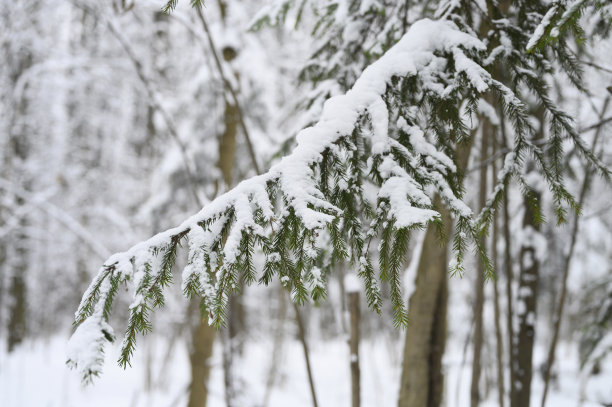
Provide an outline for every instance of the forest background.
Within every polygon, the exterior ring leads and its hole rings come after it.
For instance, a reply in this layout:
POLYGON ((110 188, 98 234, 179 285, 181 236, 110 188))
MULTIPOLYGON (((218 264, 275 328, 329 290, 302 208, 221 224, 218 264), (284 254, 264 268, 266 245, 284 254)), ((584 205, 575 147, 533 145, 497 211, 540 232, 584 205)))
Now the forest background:
MULTIPOLYGON (((227 325, 217 331, 201 316, 197 300, 185 300, 179 283, 167 290, 164 310, 152 313, 153 332, 141 338, 125 371, 114 362, 121 357, 121 339, 106 348, 103 374, 82 388, 82 371, 70 371, 65 364, 75 311, 98 268, 111 255, 178 224, 241 181, 264 171, 295 149, 297 131, 319 121, 325 100, 348 91, 365 70, 423 18, 460 20, 461 29, 488 41, 487 56, 515 51, 530 64, 545 87, 548 100, 515 78, 527 71, 507 69, 507 81, 523 102, 535 136, 551 137, 551 105, 567 113, 585 144, 609 169, 611 161, 612 41, 610 37, 610 5, 602 2, 456 2, 278 1, 274 3, 209 1, 199 10, 182 1, 166 14, 158 0, 84 1, 29 0, 15 3, 3 0, 0 12, 0 155, 0 403, 4 406, 77 406, 88 405, 149 406, 429 406, 526 405, 569 405, 598 406, 611 404, 612 238, 611 187, 570 138, 563 139, 562 167, 564 184, 580 206, 581 217, 570 207, 559 226, 557 198, 531 160, 520 170, 529 187, 539 198, 543 221, 537 223, 523 184, 511 183, 498 205, 487 237, 482 237, 498 276, 489 279, 480 256, 467 250, 462 273, 449 273, 450 251, 434 228, 417 228, 399 258, 401 299, 407 306, 399 327, 392 281, 381 281, 381 314, 369 310, 370 298, 355 277, 357 265, 332 259, 333 271, 325 276, 326 298, 292 307, 292 295, 280 281, 245 286, 227 301, 227 325), (557 3, 561 14, 579 4, 574 28, 550 43, 529 43, 557 3), (517 26, 519 40, 488 34, 517 26), (491 10, 505 14, 509 20, 494 17, 491 10)), ((471 113, 459 99, 455 104, 473 141, 464 161, 463 199, 476 213, 486 204, 516 129, 507 110, 485 94, 471 113)), ((119 338, 128 325, 132 291, 121 287, 111 322, 119 338)), ((172 271, 178 282, 188 259, 186 246, 172 271)), ((260 267, 266 260, 258 254, 253 261, 260 267)))

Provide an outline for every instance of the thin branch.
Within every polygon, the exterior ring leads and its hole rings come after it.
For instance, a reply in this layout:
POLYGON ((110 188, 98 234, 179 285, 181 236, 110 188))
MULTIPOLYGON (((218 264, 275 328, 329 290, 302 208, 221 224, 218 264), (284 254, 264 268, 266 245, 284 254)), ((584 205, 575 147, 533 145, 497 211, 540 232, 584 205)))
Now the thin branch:
POLYGON ((579 60, 579 62, 597 69, 605 72, 612 73, 612 69, 599 65, 593 62, 583 60, 579 60))
POLYGON ((579 132, 586 132, 592 130, 597 129, 606 124, 610 122, 612 122, 612 116, 602 119, 598 122, 584 128, 579 129, 579 132))
POLYGON ((58 207, 46 201, 39 202, 35 195, 12 183, 0 177, 0 188, 4 189, 24 199, 29 201, 54 218, 77 236, 81 238, 92 250, 96 255, 103 259, 107 258, 112 252, 90 234, 81 224, 65 211, 58 207))
POLYGON ((13 210, 9 207, 5 205, 5 208, 9 210, 11 216, 4 220, 3 224, 0 228, 0 241, 2 239, 14 230, 20 228, 20 222, 32 209, 34 207, 45 201, 55 193, 55 188, 49 188, 47 190, 37 193, 34 199, 28 200, 24 204, 13 210))

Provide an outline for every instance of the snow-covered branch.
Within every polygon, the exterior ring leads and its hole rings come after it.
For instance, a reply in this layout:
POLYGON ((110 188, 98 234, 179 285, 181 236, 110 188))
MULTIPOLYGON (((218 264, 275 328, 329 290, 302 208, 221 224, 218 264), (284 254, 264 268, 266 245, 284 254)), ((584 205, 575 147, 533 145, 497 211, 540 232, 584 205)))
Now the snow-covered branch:
MULTIPOLYGON (((291 291, 294 301, 301 303, 309 296, 315 300, 324 297, 324 274, 315 264, 329 245, 332 257, 348 259, 360 265, 360 275, 364 281, 370 306, 380 312, 380 296, 369 254, 370 240, 380 235, 380 278, 391 281, 395 323, 399 326, 406 323, 399 276, 402 256, 411 229, 424 227, 431 222, 441 222, 432 202, 432 193, 438 194, 459 221, 455 246, 460 261, 466 246, 462 240, 476 236, 471 211, 462 200, 455 165, 449 145, 428 140, 427 132, 450 132, 450 143, 469 137, 462 133, 464 114, 455 107, 457 98, 465 98, 471 103, 484 91, 500 92, 509 108, 520 113, 522 106, 509 90, 494 80, 478 61, 485 51, 484 44, 449 21, 424 19, 415 23, 397 44, 366 69, 347 93, 327 99, 320 119, 315 125, 299 132, 295 149, 267 172, 244 181, 180 224, 107 259, 85 294, 76 314, 76 324, 96 318, 96 326, 101 327, 99 305, 102 301, 105 317, 119 284, 129 281, 135 286, 120 364, 127 365, 134 348, 136 332, 145 333, 152 329, 147 317, 153 307, 164 305, 163 288, 171 282, 171 272, 179 244, 186 238, 189 249, 189 263, 183 274, 183 290, 186 296, 201 295, 210 324, 222 325, 228 297, 236 288, 239 275, 249 283, 257 280, 251 254, 257 245, 267 258, 260 282, 268 283, 276 274, 291 291), (415 98, 434 104, 445 103, 449 110, 418 108, 415 98), (376 186, 375 199, 364 193, 364 181, 376 186), (419 117, 426 115, 426 123, 436 123, 423 128, 419 117)), ((71 359, 74 364, 92 366, 91 361, 71 359)))

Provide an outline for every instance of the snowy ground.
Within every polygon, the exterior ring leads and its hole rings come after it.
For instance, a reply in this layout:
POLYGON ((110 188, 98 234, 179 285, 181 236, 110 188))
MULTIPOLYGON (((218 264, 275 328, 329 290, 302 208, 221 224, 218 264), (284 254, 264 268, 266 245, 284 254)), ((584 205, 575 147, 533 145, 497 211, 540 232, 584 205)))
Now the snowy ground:
MULTIPOLYGON (((175 353, 169 368, 160 382, 158 368, 167 348, 159 342, 152 350, 158 363, 154 363, 152 392, 144 391, 146 356, 147 349, 142 349, 136 356, 133 368, 124 371, 113 363, 112 357, 118 354, 116 349, 108 352, 104 374, 92 385, 83 388, 76 373, 66 368, 65 363, 66 338, 57 337, 47 343, 26 344, 10 356, 3 354, 0 360, 0 405, 4 407, 39 406, 51 407, 110 406, 137 406, 164 407, 185 405, 189 373, 185 348, 181 345, 175 353)), ((312 345, 312 362, 320 406, 343 406, 350 398, 348 356, 348 346, 342 341, 338 340, 328 343, 319 342, 312 345)), ((396 397, 399 378, 398 360, 390 360, 386 344, 363 343, 362 352, 362 379, 364 387, 364 405, 374 406, 393 405, 396 397)), ((301 346, 297 341, 286 341, 275 386, 271 394, 269 406, 312 406, 301 346)), ((244 384, 245 396, 243 400, 245 406, 259 406, 264 398, 265 385, 270 365, 271 343, 246 345, 245 357, 239 368, 244 384)), ((220 348, 215 348, 210 393, 210 407, 224 406, 220 348)))
MULTIPOLYGON (((109 349, 105 373, 93 386, 82 387, 76 373, 67 369, 64 363, 65 359, 66 338, 58 336, 48 342, 27 343, 10 356, 5 353, 0 355, 0 407, 73 407, 90 406, 161 407, 182 406, 186 404, 186 390, 188 383, 188 366, 184 345, 177 346, 166 371, 160 372, 159 367, 167 349, 165 344, 158 340, 140 347, 132 369, 122 370, 112 361, 118 353, 116 349, 109 349), (151 391, 145 391, 145 378, 147 353, 152 356, 151 391)), ((398 392, 401 346, 397 343, 381 340, 376 342, 365 341, 362 346, 362 366, 363 406, 395 406, 398 392)), ((346 342, 339 340, 312 343, 313 365, 320 407, 350 406, 348 351, 346 342)), ((269 406, 311 406, 301 347, 297 341, 287 341, 284 346, 276 385, 271 394, 269 406)), ((271 356, 271 342, 246 344, 244 360, 240 364, 239 371, 244 381, 241 385, 245 395, 241 402, 245 407, 262 405, 271 356)), ((469 405, 469 357, 463 358, 461 341, 454 341, 445 360, 447 377, 446 390, 446 407, 456 407, 469 405)), ((552 407, 579 406, 581 377, 577 370, 576 355, 573 348, 562 346, 560 350, 561 364, 558 383, 553 387, 547 405, 552 407)), ((599 406, 612 400, 612 365, 609 359, 602 367, 601 374, 590 378, 586 387, 584 407, 599 406)), ((209 406, 214 407, 224 406, 220 348, 215 348, 209 406)), ((542 384, 538 375, 534 383, 534 405, 539 405, 542 384)), ((496 393, 491 388, 485 407, 495 406, 496 393)), ((536 360, 544 355, 536 354, 536 360)))

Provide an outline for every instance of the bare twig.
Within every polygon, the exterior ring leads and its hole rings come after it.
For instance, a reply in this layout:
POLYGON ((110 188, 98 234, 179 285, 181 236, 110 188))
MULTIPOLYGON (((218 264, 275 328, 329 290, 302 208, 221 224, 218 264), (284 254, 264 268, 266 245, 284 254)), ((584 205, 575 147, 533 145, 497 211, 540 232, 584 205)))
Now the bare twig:
POLYGON ((38 202, 35 195, 19 187, 4 179, 0 178, 0 188, 7 190, 29 202, 33 203, 58 221, 74 234, 82 239, 91 249, 94 253, 102 259, 107 258, 112 252, 90 234, 81 224, 65 211, 47 201, 38 202))
POLYGON ((584 128, 579 129, 579 132, 584 132, 600 128, 602 126, 607 123, 612 122, 612 116, 605 118, 601 118, 600 116, 600 121, 584 128))

